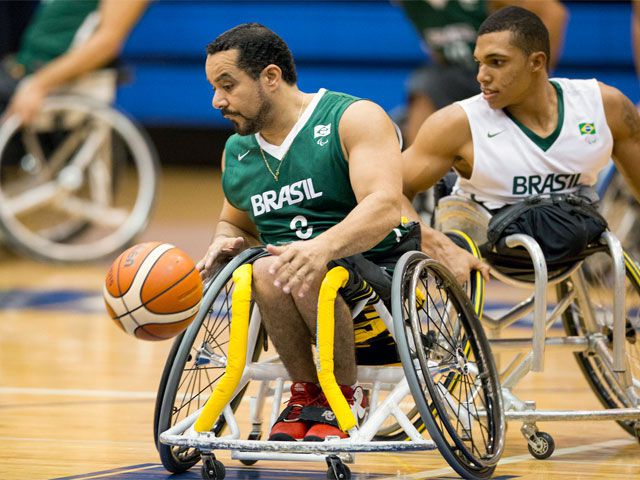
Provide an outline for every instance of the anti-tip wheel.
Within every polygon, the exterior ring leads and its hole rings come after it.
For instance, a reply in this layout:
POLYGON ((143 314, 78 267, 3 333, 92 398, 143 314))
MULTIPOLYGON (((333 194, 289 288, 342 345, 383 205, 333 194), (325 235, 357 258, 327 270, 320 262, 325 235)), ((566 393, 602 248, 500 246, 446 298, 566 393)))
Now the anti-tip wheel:
POLYGON ((553 453, 555 449, 555 443, 552 436, 545 432, 538 432, 529 440, 528 449, 531 455, 535 458, 541 460, 549 458, 553 453))
POLYGON ((224 465, 220 461, 208 456, 203 456, 202 465, 201 471, 203 480, 223 480, 226 474, 224 465))
POLYGON ((328 457, 327 456, 326 461, 328 466, 327 475, 328 480, 351 480, 351 472, 349 468, 344 464, 340 458, 334 455, 332 455, 328 457))

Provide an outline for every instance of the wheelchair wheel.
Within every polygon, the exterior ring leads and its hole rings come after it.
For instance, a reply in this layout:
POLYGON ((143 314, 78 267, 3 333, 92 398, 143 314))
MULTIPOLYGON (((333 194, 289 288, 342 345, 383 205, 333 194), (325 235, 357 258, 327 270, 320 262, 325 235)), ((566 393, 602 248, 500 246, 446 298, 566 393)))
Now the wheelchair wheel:
MULTIPOLYGON (((209 285, 204 296, 201 308, 195 320, 181 336, 177 338, 166 362, 157 397, 154 422, 154 438, 162 463, 169 472, 178 473, 186 471, 200 460, 200 452, 192 448, 165 445, 159 442, 159 435, 203 406, 206 402, 225 370, 225 365, 217 360, 226 359, 231 319, 231 295, 233 291, 232 275, 234 270, 241 265, 252 261, 265 254, 263 249, 250 249, 240 254, 222 268, 209 285)), ((253 361, 257 361, 261 352, 264 332, 262 328, 253 347, 253 361)), ((226 425, 224 417, 220 416, 212 430, 218 436, 226 425)), ((246 389, 245 387, 231 402, 232 409, 237 408, 246 389)))
POLYGON ((414 400, 429 433, 443 456, 453 469, 464 478, 487 478, 492 474, 503 450, 505 423, 497 372, 488 342, 466 295, 446 268, 419 252, 409 252, 400 259, 394 275, 392 295, 394 324, 400 357, 414 400))
POLYGON ((602 214, 606 219, 610 229, 620 241, 625 249, 630 253, 637 258, 640 253, 640 229, 636 228, 640 218, 640 207, 631 192, 622 176, 614 169, 600 203, 600 210, 602 214))
MULTIPOLYGON (((463 286, 475 313, 478 318, 482 318, 484 305, 485 291, 485 283, 484 279, 479 271, 472 271, 469 280, 463 286)), ((482 257, 478 248, 470 237, 460 231, 446 232, 446 235, 458 246, 465 249, 477 258, 481 259, 482 257)), ((409 438, 399 424, 394 423, 381 429, 374 438, 375 441, 401 441, 409 438)), ((417 408, 415 406, 405 414, 411 420, 414 426, 419 432, 423 432, 425 428, 417 408)))
MULTIPOLYGON (((640 265, 625 253, 626 278, 625 283, 625 347, 626 355, 625 362, 629 387, 622 385, 612 367, 613 357, 612 343, 613 333, 613 280, 611 275, 610 258, 607 252, 599 252, 587 258, 583 263, 578 277, 587 284, 589 301, 596 325, 589 326, 583 315, 583 309, 590 307, 575 301, 563 316, 563 324, 568 335, 587 336, 603 348, 592 348, 587 352, 576 352, 575 357, 590 386, 605 408, 640 407, 640 265)), ((618 423, 631 435, 637 435, 637 421, 619 421, 618 423)), ((569 286, 564 283, 558 286, 558 295, 565 295, 569 286)))
POLYGON ((8 243, 17 250, 39 259, 64 262, 88 261, 102 258, 121 250, 146 226, 154 203, 158 171, 157 154, 141 129, 123 114, 106 104, 78 96, 56 96, 45 99, 42 112, 32 124, 22 125, 17 117, 11 117, 0 127, 0 231, 8 243))

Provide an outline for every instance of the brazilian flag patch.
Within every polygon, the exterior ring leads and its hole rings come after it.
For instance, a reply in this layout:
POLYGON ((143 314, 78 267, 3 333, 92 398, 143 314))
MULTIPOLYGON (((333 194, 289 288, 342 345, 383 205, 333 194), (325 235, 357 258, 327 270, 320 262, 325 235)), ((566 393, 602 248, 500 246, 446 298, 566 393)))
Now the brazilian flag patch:
POLYGON ((579 126, 579 130, 581 135, 595 135, 596 133, 596 129, 594 124, 592 123, 580 123, 579 126))

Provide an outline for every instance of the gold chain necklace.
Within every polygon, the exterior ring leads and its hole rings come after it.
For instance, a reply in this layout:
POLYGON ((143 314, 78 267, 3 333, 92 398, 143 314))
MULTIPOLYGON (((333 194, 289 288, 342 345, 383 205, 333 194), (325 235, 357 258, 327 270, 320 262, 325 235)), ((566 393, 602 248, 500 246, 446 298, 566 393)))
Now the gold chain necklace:
MULTIPOLYGON (((272 169, 266 158, 263 149, 258 142, 259 149, 264 163, 267 169, 277 183, 279 179, 280 170, 287 154, 291 146, 287 150, 279 161, 275 172, 272 169)), ((296 123, 297 124, 301 117, 302 112, 304 103, 304 95, 301 91, 301 100, 300 107, 296 123)))

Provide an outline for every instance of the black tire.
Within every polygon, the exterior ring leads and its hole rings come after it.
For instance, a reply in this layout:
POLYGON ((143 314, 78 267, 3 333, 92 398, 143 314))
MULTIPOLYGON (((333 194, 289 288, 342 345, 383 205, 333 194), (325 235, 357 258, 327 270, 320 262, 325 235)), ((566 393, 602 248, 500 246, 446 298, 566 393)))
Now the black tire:
POLYGON ((496 368, 488 342, 468 298, 447 269, 437 262, 428 258, 420 252, 408 252, 399 261, 394 275, 392 293, 394 326, 400 357, 414 400, 429 433, 445 459, 454 470, 464 478, 483 479, 491 476, 503 450, 505 427, 502 399, 496 368), (452 401, 457 403, 457 415, 450 415, 454 405, 447 404, 452 401), (418 289, 425 297, 416 303, 418 289), (472 408, 465 410, 463 402, 472 408), (466 420, 470 428, 463 427, 466 420))
POLYGON ((201 475, 204 480, 224 480, 226 474, 226 470, 223 463, 218 460, 211 458, 205 458, 202 465, 201 470, 201 475))
MULTIPOLYGON (((162 377, 156 403, 154 430, 155 439, 161 461, 167 470, 174 473, 180 473, 189 469, 200 460, 200 453, 197 449, 165 445, 158 440, 160 434, 204 405, 215 385, 224 372, 224 366, 208 365, 200 360, 207 358, 201 354, 205 349, 210 358, 214 356, 227 356, 227 337, 231 321, 230 306, 233 284, 230 280, 234 270, 242 264, 249 263, 266 254, 263 249, 250 249, 237 256, 219 271, 205 292, 201 308, 196 318, 182 336, 177 339, 168 357, 162 377), (185 389, 184 398, 179 402, 177 398, 179 388, 185 389)), ((262 349, 264 331, 262 328, 253 347, 253 361, 257 361, 262 349)), ((212 430, 218 436, 227 423, 221 415, 212 430)), ((246 386, 231 402, 232 410, 236 409, 246 390, 246 386)))
MULTIPOLYGON (((611 275, 610 257, 607 252, 599 252, 585 259, 578 273, 588 285, 589 300, 593 308, 598 325, 595 331, 588 329, 581 313, 582 306, 576 300, 563 314, 563 324, 567 334, 573 336, 592 336, 602 334, 605 339, 607 350, 611 352, 612 331, 610 327, 612 323, 612 301, 613 281, 611 275)), ((625 283, 626 301, 625 309, 626 323, 626 365, 636 384, 634 389, 636 397, 640 396, 640 387, 637 386, 640 381, 640 265, 630 256, 625 253, 626 279, 625 283)), ((604 358, 594 349, 587 352, 576 352, 574 355, 591 388, 605 408, 615 408, 638 407, 620 385, 610 367, 610 358, 604 358)), ((638 422, 631 420, 617 421, 621 427, 631 435, 636 436, 638 422)), ((559 297, 564 296, 570 286, 566 281, 557 287, 559 297)))

